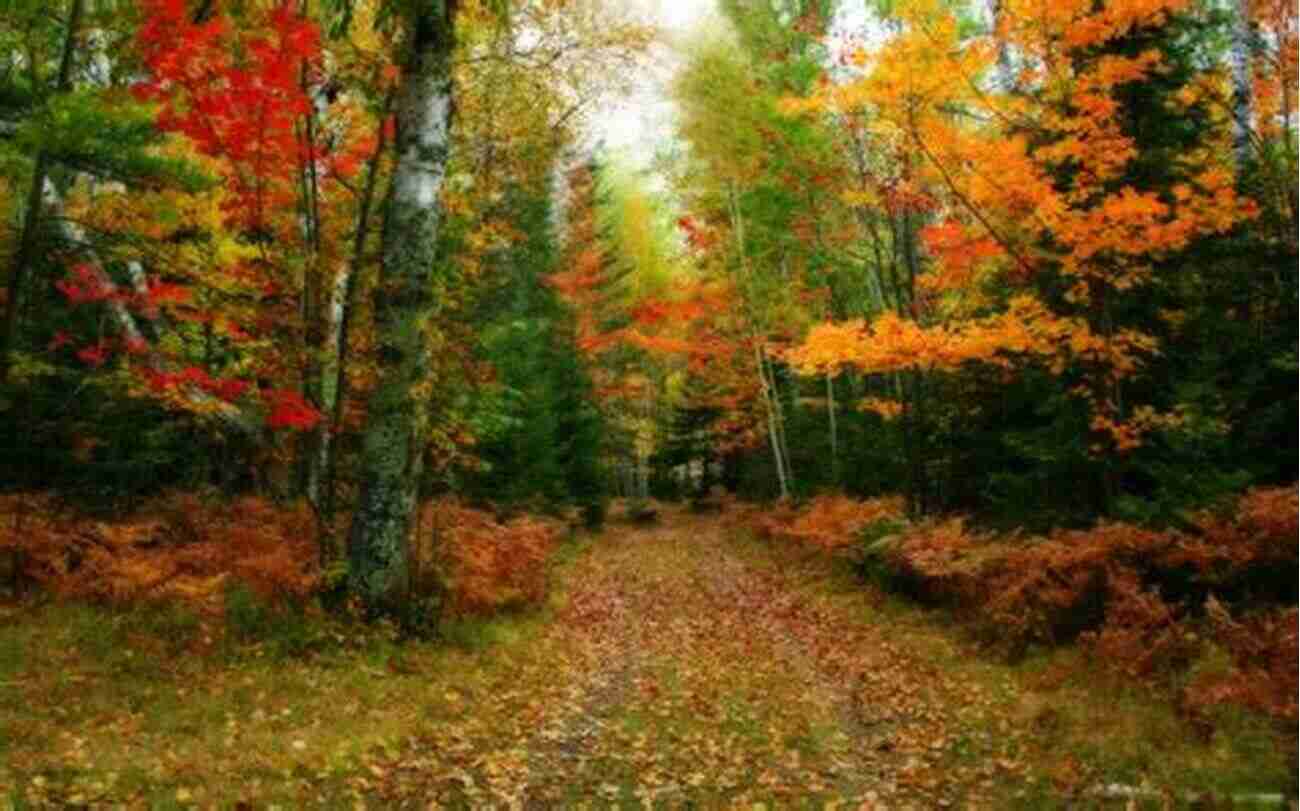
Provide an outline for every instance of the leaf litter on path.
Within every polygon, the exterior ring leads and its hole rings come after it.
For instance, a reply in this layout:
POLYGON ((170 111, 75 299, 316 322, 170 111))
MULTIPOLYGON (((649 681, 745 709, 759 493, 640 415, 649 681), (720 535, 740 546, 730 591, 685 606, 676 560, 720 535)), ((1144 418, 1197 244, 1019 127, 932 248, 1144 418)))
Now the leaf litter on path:
POLYGON ((757 547, 741 548, 724 520, 670 515, 661 526, 618 529, 596 539, 567 572, 554 619, 532 643, 535 655, 508 670, 511 690, 480 702, 474 720, 452 721, 415 742, 386 765, 391 776, 370 795, 389 803, 439 803, 543 808, 591 803, 632 807, 795 805, 892 808, 989 805, 990 790, 1018 777, 1013 738, 988 734, 1001 701, 974 682, 946 672, 865 617, 865 601, 834 599, 800 581, 798 571, 757 547))

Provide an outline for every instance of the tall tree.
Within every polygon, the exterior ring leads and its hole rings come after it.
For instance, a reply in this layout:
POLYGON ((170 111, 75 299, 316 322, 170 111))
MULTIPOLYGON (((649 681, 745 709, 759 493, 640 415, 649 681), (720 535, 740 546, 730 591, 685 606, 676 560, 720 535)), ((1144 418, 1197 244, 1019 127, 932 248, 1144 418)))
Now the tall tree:
POLYGON ((421 477, 427 416, 422 408, 421 388, 428 385, 431 351, 425 333, 434 308, 433 284, 438 262, 437 246, 442 213, 441 197, 448 159, 454 102, 452 67, 457 20, 457 0, 403 5, 394 11, 404 15, 405 40, 400 82, 394 105, 396 120, 396 157, 383 232, 382 265, 374 300, 380 378, 371 395, 363 443, 360 502, 352 524, 349 545, 349 587, 373 613, 398 613, 404 609, 410 587, 409 539, 421 477))
MULTIPOLYGON (((47 150, 39 149, 36 153, 27 197, 21 234, 10 268, 3 321, 0 325, 0 384, 8 378, 30 270, 36 259, 44 211, 46 207, 51 157, 47 150)), ((53 86, 54 94, 67 94, 72 86, 73 61, 85 7, 85 0, 70 0, 66 14, 62 49, 53 86)), ((38 67, 31 65, 32 76, 37 75, 38 67)))

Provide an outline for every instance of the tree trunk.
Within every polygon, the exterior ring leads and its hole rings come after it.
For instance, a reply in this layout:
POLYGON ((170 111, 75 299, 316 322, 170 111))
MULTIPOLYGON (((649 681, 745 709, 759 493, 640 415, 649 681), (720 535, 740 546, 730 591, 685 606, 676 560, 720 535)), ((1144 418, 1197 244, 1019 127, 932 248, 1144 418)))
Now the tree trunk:
POLYGON ((305 489, 309 501, 324 515, 327 497, 325 492, 333 451, 333 421, 330 416, 337 412, 338 383, 341 333, 347 301, 349 273, 348 269, 341 269, 330 286, 327 304, 321 317, 324 322, 324 331, 327 336, 325 344, 319 347, 320 360, 312 367, 318 377, 314 387, 318 400, 317 405, 322 417, 316 428, 312 448, 314 458, 307 463, 305 489))
POLYGON ((763 359, 767 364, 767 377, 770 382, 772 397, 772 405, 776 413, 776 442, 781 447, 780 463, 785 465, 785 485, 792 494, 794 490, 794 470, 790 465, 790 445, 785 439, 785 404, 781 402, 781 391, 776 382, 776 367, 764 352, 763 359))
POLYGON ((833 377, 828 371, 825 376, 831 459, 830 458, 832 484, 837 488, 840 484, 838 438, 835 391, 833 377))
POLYGON ((1234 18, 1232 27, 1230 57, 1233 88, 1233 146, 1239 177, 1251 154, 1251 136, 1253 124, 1253 81, 1251 65, 1251 27, 1248 0, 1234 0, 1234 18))
MULTIPOLYGON (((30 267, 37 253, 37 241, 42 218, 50 160, 42 150, 36 155, 31 184, 28 193, 23 228, 8 279, 6 303, 3 324, 0 328, 0 384, 7 380, 11 364, 30 267)), ((58 76, 56 80, 56 93, 66 93, 71 87, 71 74, 72 60, 86 0, 72 0, 67 22, 58 76)))
MULTIPOLYGON (((341 430, 349 391, 349 379, 347 373, 352 317, 356 307, 360 276, 364 266, 366 246, 383 157, 388 148, 386 123, 393 107, 394 95, 391 91, 386 97, 379 121, 375 151, 370 159, 353 238, 350 261, 343 281, 345 287, 342 310, 334 330, 331 349, 335 371, 333 409, 329 416, 330 438, 338 436, 341 430)), ((332 533, 337 500, 338 451, 334 449, 330 452, 324 485, 322 513, 328 531, 332 533)), ((332 559, 336 551, 332 536, 321 550, 326 562, 332 559)))
MULTIPOLYGON (((760 387, 767 412, 769 433, 777 474, 780 496, 783 500, 789 497, 792 486, 784 437, 783 414, 776 389, 775 376, 769 381, 768 366, 763 349, 763 339, 758 328, 756 314, 751 312, 748 319, 751 326, 751 339, 754 344, 755 359, 760 382, 760 387)), ((732 220, 738 256, 744 274, 748 278, 754 275, 746 254, 744 225, 734 184, 729 189, 730 216, 732 220)))
MULTIPOLYGON (((335 390, 332 364, 335 354, 327 342, 341 322, 342 297, 346 294, 346 271, 340 268, 331 283, 327 285, 321 259, 321 199, 316 144, 318 101, 311 94, 308 60, 304 59, 300 67, 300 88, 311 100, 311 108, 302 118, 300 131, 302 140, 300 175, 304 238, 308 256, 302 296, 304 369, 303 374, 303 395, 324 417, 333 411, 332 396, 335 390)), ((303 493, 319 514, 323 507, 322 489, 331 451, 331 423, 323 417, 313 429, 304 435, 300 444, 300 486, 303 493)), ((304 18, 310 16, 310 0, 301 0, 298 14, 304 18)))
POLYGON ((994 38, 997 43, 997 56, 995 77, 998 88, 1001 92, 1010 94, 1017 90, 1016 74, 1012 63, 1009 45, 1000 32, 1001 23, 1006 13, 1005 0, 992 0, 991 7, 991 15, 994 38))
POLYGON ((768 377, 766 361, 761 346, 755 344, 755 359, 760 377, 761 389, 767 413, 770 442, 773 453, 779 488, 780 498, 784 500, 790 497, 791 485, 787 472, 788 468, 784 453, 784 445, 780 426, 781 418, 778 395, 768 377))
MULTIPOLYGON (((925 472, 928 459, 925 431, 923 371, 918 367, 908 374, 905 388, 904 411, 904 427, 909 469, 910 511, 914 517, 924 515, 927 509, 927 485, 925 472)), ((907 276, 898 283, 898 309, 900 317, 920 321, 913 307, 915 300, 915 284, 920 271, 917 237, 918 229, 914 214, 909 207, 903 209, 900 226, 903 256, 907 276)), ((905 166, 904 177, 910 177, 910 166, 905 166)))
POLYGON ((363 441, 360 501, 349 536, 349 586, 370 612, 403 615, 410 584, 409 539, 422 470, 428 396, 420 393, 430 373, 431 361, 426 329, 436 305, 432 295, 441 212, 440 197, 447 163, 453 106, 451 59, 453 50, 455 2, 413 4, 408 32, 409 49, 396 102, 397 153, 383 235, 383 260, 374 300, 380 379, 371 396, 363 441))
MULTIPOLYGON (((43 211, 56 223, 57 238, 86 258, 99 283, 106 290, 112 292, 118 287, 105 270, 105 264, 86 233, 72 221, 61 217, 62 202, 52 182, 46 179, 43 197, 43 211)), ((134 314, 118 296, 110 295, 104 301, 114 324, 127 344, 146 347, 142 362, 155 371, 162 372, 171 371, 166 361, 149 341, 134 314)), ((209 413, 229 428, 245 436, 252 435, 256 429, 254 421, 236 406, 221 400, 201 388, 191 385, 186 385, 177 389, 187 402, 209 413)), ((133 259, 127 263, 128 274, 135 293, 141 295, 147 286, 143 265, 133 259)), ((143 315, 151 317, 147 309, 143 315)))

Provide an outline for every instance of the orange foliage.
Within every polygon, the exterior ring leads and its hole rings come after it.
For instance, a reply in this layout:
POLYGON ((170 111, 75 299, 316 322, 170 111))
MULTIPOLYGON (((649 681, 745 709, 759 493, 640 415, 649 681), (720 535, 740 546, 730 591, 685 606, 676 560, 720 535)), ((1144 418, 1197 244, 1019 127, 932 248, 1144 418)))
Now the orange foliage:
POLYGON ((1086 632, 1081 639, 1098 661, 1109 668, 1136 678, 1145 678, 1178 671, 1190 664, 1200 651, 1200 641, 1178 606, 1165 601, 1157 590, 1145 587, 1135 570, 1125 567, 1113 567, 1107 572, 1105 622, 1098 630, 1086 632))
MULTIPOLYGON (((1154 531, 1122 524, 1105 524, 1086 531, 1059 531, 1041 539, 970 532, 961 518, 915 525, 882 547, 881 562, 897 587, 918 598, 954 607, 998 643, 1018 652, 1031 643, 1060 644, 1074 639, 1105 669, 1146 683, 1169 684, 1170 677, 1187 671, 1212 641, 1230 656, 1231 669, 1200 673, 1180 694, 1181 709, 1194 719, 1208 724, 1207 707, 1234 703, 1273 718, 1294 752, 1297 716, 1298 616, 1295 606, 1257 609, 1272 600, 1293 600, 1298 561, 1296 540, 1300 501, 1295 487, 1250 490, 1231 512, 1197 515, 1191 532, 1154 531), (1215 594, 1236 594, 1241 600, 1231 611, 1215 594)), ((826 526, 839 525, 840 536, 832 540, 807 532, 818 545, 832 549, 847 545, 856 533, 851 523, 839 520, 846 508, 829 504, 826 526)), ((817 527, 816 519, 787 512, 765 520, 789 537, 800 535, 785 528, 799 521, 817 527)))
MULTIPOLYGON (((220 613, 226 584, 241 581, 268 602, 304 599, 320 586, 318 530, 314 514, 306 507, 289 508, 256 498, 242 498, 232 502, 210 502, 188 493, 158 499, 131 516, 110 522, 96 521, 63 508, 51 495, 12 495, 0 497, 0 551, 17 553, 22 576, 59 596, 108 602, 177 601, 209 613, 220 613)), ((495 610, 541 602, 546 594, 546 563, 560 536, 559 525, 528 517, 500 523, 490 513, 472 509, 452 499, 425 505, 414 551, 417 576, 428 571, 447 587, 448 609, 455 614, 486 614, 495 610)))
POLYGON ((547 562, 559 539, 560 529, 554 524, 528 517, 518 518, 505 523, 499 522, 491 513, 471 508, 453 498, 425 505, 415 557, 421 566, 431 564, 439 572, 447 591, 447 610, 454 615, 486 615, 498 610, 539 603, 546 598, 547 562))
MULTIPOLYGON (((873 550, 896 586, 916 598, 957 608, 991 638, 1017 651, 1032 643, 1061 644, 1075 639, 1105 667, 1130 678, 1157 680, 1185 670, 1211 638, 1231 654, 1233 671, 1198 677, 1185 692, 1184 705, 1194 714, 1210 704, 1240 703, 1294 726, 1296 718, 1297 659, 1297 609, 1277 609, 1236 617, 1213 594, 1240 594, 1252 604, 1286 597, 1300 563, 1295 542, 1300 505, 1296 487, 1257 489, 1244 494, 1231 512, 1197 515, 1192 531, 1156 531, 1113 522, 1089 530, 1059 531, 1042 538, 974 533, 961 517, 915 525, 873 550)), ((785 505, 749 519, 761 535, 805 543, 830 552, 851 549, 870 522, 902 516, 903 505, 897 498, 859 502, 840 496, 823 496, 801 510, 785 505)))
POLYGON ((803 374, 822 374, 848 367, 864 373, 884 373, 908 370, 955 371, 967 364, 981 363, 1009 369, 1015 359, 1038 360, 1055 374, 1063 373, 1071 359, 1104 365, 1113 380, 1127 378, 1138 370, 1142 357, 1156 351, 1152 338, 1124 330, 1103 339, 1081 318, 1058 317, 1031 296, 1017 296, 1010 301, 1007 311, 994 316, 953 324, 924 325, 889 312, 869 324, 861 320, 813 327, 803 344, 785 352, 783 357, 803 374))
MULTIPOLYGON (((852 58, 866 69, 845 83, 827 82, 810 97, 786 100, 786 113, 857 116, 890 167, 903 167, 909 191, 942 216, 919 234, 929 257, 916 281, 917 295, 909 314, 882 313, 871 323, 854 321, 815 328, 787 359, 805 375, 849 368, 869 374, 909 370, 951 372, 973 362, 1009 369, 1038 364, 1059 375, 1068 368, 1086 381, 1071 392, 1087 401, 1094 416, 1092 452, 1125 453, 1143 444, 1144 436, 1168 423, 1166 415, 1138 414, 1139 403, 1120 390, 1159 349, 1155 335, 1112 323, 1108 309, 1138 287, 1154 283, 1158 264, 1200 238, 1223 233, 1259 214, 1259 203, 1238 192, 1227 146, 1227 120, 1207 130, 1202 147, 1189 155, 1187 175, 1158 189, 1124 184, 1140 145, 1119 114, 1128 88, 1168 73, 1162 52, 1089 55, 1139 31, 1156 31, 1188 6, 1187 0, 1011 0, 1001 5, 996 27, 986 36, 970 37, 956 8, 936 0, 904 0, 893 9, 897 30, 874 50, 852 58), (1069 285, 1062 303, 1047 304, 1030 284, 1035 275, 1058 272, 1069 285), (989 278, 998 278, 1011 289, 1005 303, 990 300, 985 289, 989 278), (999 58, 1013 52, 1024 67, 1013 77, 999 58), (990 88, 986 77, 998 77, 1000 87, 990 88)), ((1264 30, 1294 31, 1294 13, 1276 19, 1258 8, 1253 13, 1264 30)), ((850 205, 890 205, 854 187, 842 190, 850 205)), ((1223 85, 1211 69, 1193 79, 1187 90, 1223 85)))
POLYGON ((861 501, 841 495, 823 495, 814 499, 802 510, 786 507, 766 512, 756 520, 756 530, 765 537, 807 543, 826 551, 836 551, 850 546, 865 527, 880 520, 902 518, 906 505, 901 497, 887 497, 861 501))
POLYGON ((301 599, 316 590, 319 580, 315 519, 307 509, 285 509, 258 498, 245 498, 232 503, 210 503, 190 494, 159 499, 135 515, 113 522, 93 521, 64 509, 50 496, 11 495, 0 498, 0 549, 17 553, 22 575, 61 596, 124 603, 151 600, 177 600, 205 611, 220 612, 223 587, 229 580, 242 581, 267 600, 301 599))
MULTIPOLYGON (((1159 587, 1180 588, 1191 596, 1237 587, 1262 573, 1284 578, 1297 567, 1295 529, 1299 507, 1295 488, 1259 489, 1244 495, 1232 515, 1205 514, 1196 519, 1196 532, 1154 531, 1123 524, 1103 524, 1089 530, 1059 531, 1040 539, 970 533, 961 518, 915 526, 886 553, 888 566, 920 596, 968 608, 1005 641, 1057 643, 1066 641, 1080 632, 1102 628, 1086 640, 1101 652, 1158 647, 1161 639, 1176 647, 1169 633, 1191 606, 1174 606, 1158 593, 1159 587)), ((1147 650, 1140 657, 1104 657, 1120 668, 1134 672, 1148 672, 1159 651, 1147 650)))
POLYGON ((1216 640, 1228 650, 1234 665, 1229 673, 1204 674, 1193 681, 1184 692, 1184 707, 1194 714, 1209 706, 1228 703, 1244 705, 1277 719, 1286 725, 1290 734, 1295 735, 1298 717, 1297 704, 1297 684, 1300 679, 1300 635, 1297 608, 1264 612, 1241 620, 1235 619, 1218 601, 1211 601, 1206 608, 1216 640))

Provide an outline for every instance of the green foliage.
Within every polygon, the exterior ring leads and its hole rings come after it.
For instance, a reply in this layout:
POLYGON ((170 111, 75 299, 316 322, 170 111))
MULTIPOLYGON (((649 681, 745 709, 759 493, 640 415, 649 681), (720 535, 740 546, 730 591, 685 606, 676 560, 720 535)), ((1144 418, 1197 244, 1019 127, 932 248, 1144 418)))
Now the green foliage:
POLYGON ((715 446, 714 426, 721 415, 721 410, 715 407, 690 405, 691 397, 688 393, 685 397, 686 404, 674 408, 668 421, 665 439, 652 461, 657 471, 673 472, 695 466, 702 470, 702 474, 697 482, 688 482, 689 489, 685 495, 698 496, 708 491, 711 484, 712 469, 718 462, 715 446))
POLYGON ((292 600, 273 605, 260 596, 246 584, 234 580, 227 585, 224 597, 225 619, 227 631, 232 641, 245 645, 263 645, 279 657, 299 657, 316 648, 323 640, 323 632, 308 615, 303 604, 292 600))
POLYGON ((251 482, 237 466, 223 467, 220 460, 233 458, 242 444, 233 437, 230 443, 222 442, 196 418, 180 418, 154 401, 125 396, 126 379, 108 370, 87 379, 84 369, 74 359, 49 366, 53 373, 31 378, 16 377, 0 389, 0 479, 9 490, 58 490, 67 498, 90 508, 127 510, 167 488, 200 488, 220 481, 241 490, 251 482))
POLYGON ((592 399, 591 384, 572 342, 573 318, 544 279, 555 270, 556 254, 550 226, 550 202, 543 198, 522 196, 512 202, 513 224, 525 237, 497 259, 499 272, 494 285, 483 293, 475 317, 479 334, 479 353, 493 371, 495 379, 472 394, 468 407, 477 435, 476 455, 479 467, 464 474, 464 491, 472 497, 508 505, 539 498, 554 504, 576 503, 590 527, 604 519, 605 479, 600 463, 603 429, 602 418, 592 399))
POLYGON ((890 547, 897 542, 899 537, 907 528, 907 524, 903 520, 886 518, 872 522, 860 530, 855 541, 856 548, 851 551, 851 559, 856 572, 864 581, 889 592, 894 592, 902 589, 896 568, 891 565, 889 558, 890 547))
POLYGON ((156 127, 152 110, 141 105, 106 100, 99 90, 84 90, 52 97, 40 108, 27 114, 9 144, 10 148, 29 156, 42 152, 50 159, 69 171, 88 173, 102 180, 152 188, 171 187, 188 192, 198 192, 212 187, 216 181, 200 172, 191 162, 157 154, 149 149, 162 141, 162 134, 156 127))

